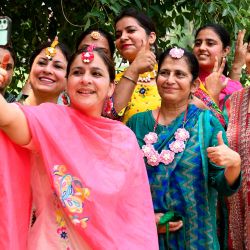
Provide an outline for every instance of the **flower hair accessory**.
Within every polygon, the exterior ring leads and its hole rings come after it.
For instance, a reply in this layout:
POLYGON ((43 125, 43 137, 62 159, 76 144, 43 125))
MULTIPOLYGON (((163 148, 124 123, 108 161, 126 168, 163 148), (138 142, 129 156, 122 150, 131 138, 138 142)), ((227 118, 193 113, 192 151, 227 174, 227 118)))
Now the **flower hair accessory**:
POLYGON ((177 58, 178 59, 182 58, 184 54, 184 50, 180 48, 175 47, 173 48, 169 51, 169 55, 173 58, 177 58))
POLYGON ((94 45, 90 45, 87 47, 87 51, 82 52, 81 57, 82 61, 85 63, 89 63, 94 59, 94 55, 93 51, 95 47, 96 49, 96 46, 94 45))
POLYGON ((50 60, 52 60, 52 56, 53 58, 56 54, 56 50, 55 48, 58 44, 59 42, 58 39, 57 35, 49 48, 48 46, 45 50, 46 57, 50 60))
POLYGON ((100 37, 100 33, 97 31, 92 31, 90 35, 93 40, 98 40, 100 37))

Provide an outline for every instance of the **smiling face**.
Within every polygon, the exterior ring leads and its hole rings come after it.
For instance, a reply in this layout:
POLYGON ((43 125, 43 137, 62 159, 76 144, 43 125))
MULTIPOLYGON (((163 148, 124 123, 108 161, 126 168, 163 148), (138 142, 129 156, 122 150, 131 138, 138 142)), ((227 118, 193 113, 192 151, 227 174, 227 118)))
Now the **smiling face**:
POLYGON ((155 33, 151 31, 150 35, 147 35, 145 29, 142 27, 140 25, 136 19, 132 17, 123 17, 123 18, 119 20, 116 24, 116 46, 121 56, 128 60, 130 62, 132 62, 141 48, 143 44, 147 44, 146 43, 149 39, 149 43, 152 44, 155 42, 156 38, 155 33))
POLYGON ((162 99, 165 104, 169 103, 170 104, 176 104, 180 106, 187 104, 189 99, 190 93, 195 91, 195 85, 192 81, 192 75, 189 67, 185 57, 178 59, 173 58, 169 56, 166 56, 162 64, 158 74, 157 81, 157 85, 158 91, 162 99))
POLYGON ((1 48, 0 49, 0 65, 1 65, 3 58, 5 54, 9 54, 9 60, 6 66, 7 75, 5 79, 5 81, 2 85, 1 83, 0 92, 1 93, 3 93, 6 88, 11 82, 12 77, 14 68, 14 61, 10 53, 7 49, 1 48))
POLYGON ((99 39, 93 39, 91 36, 91 34, 86 35, 81 42, 78 47, 78 50, 83 48, 83 47, 91 45, 96 45, 94 46, 101 48, 111 59, 112 57, 108 41, 100 32, 99 34, 101 35, 97 38, 99 39))
POLYGON ((230 50, 230 48, 229 47, 223 48, 223 44, 219 36, 210 28, 205 28, 200 31, 197 36, 195 40, 193 51, 199 63, 200 67, 200 69, 204 71, 211 72, 214 66, 215 60, 216 55, 221 63, 222 57, 226 57, 230 50))
POLYGON ((111 97, 113 93, 114 89, 114 84, 110 83, 110 79, 108 69, 106 65, 103 60, 97 52, 94 52, 94 59, 89 63, 84 63, 82 60, 81 54, 77 55, 70 67, 70 71, 68 76, 68 80, 67 91, 70 98, 71 106, 76 109, 80 110, 84 113, 91 116, 100 116, 101 114, 104 103, 107 97, 111 97))
POLYGON ((61 50, 57 48, 56 51, 56 55, 52 57, 52 60, 49 60, 46 56, 44 49, 37 55, 32 65, 29 77, 30 82, 32 89, 35 94, 39 94, 43 95, 45 94, 51 96, 57 96, 65 89, 67 80, 66 75, 67 61, 61 50))

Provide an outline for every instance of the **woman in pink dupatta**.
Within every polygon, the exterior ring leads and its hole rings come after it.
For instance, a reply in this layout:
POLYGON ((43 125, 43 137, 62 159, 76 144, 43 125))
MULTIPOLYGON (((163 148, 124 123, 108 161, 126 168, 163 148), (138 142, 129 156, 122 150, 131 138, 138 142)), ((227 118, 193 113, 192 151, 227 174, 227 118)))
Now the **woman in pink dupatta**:
POLYGON ((30 230, 28 238, 28 249, 153 249, 158 249, 156 226, 146 171, 141 153, 134 134, 119 122, 100 117, 105 99, 112 95, 114 87, 113 82, 115 73, 109 58, 98 48, 89 47, 74 54, 68 66, 68 84, 67 88, 71 103, 70 107, 46 103, 36 107, 21 106, 19 107, 8 104, 0 97, 0 110, 4 110, 0 115, 0 127, 12 141, 31 150, 33 156, 32 160, 37 169, 31 176, 31 182, 33 198, 37 211, 37 218, 30 230))
MULTIPOLYGON (((30 224, 31 204, 32 197, 30 187, 30 176, 31 172, 30 163, 30 151, 17 145, 12 143, 4 133, 0 130, 0 150, 1 154, 0 175, 2 182, 0 193, 0 209, 1 213, 0 220, 0 244, 2 249, 10 249, 21 250, 27 248, 27 239, 28 229, 30 224), (22 192, 19 192, 21 187, 22 192)), ((58 44, 46 42, 37 47, 30 57, 30 67, 29 82, 32 88, 29 97, 24 100, 22 98, 18 100, 23 102, 23 104, 35 106, 45 102, 52 102, 56 103, 59 94, 65 89, 67 81, 65 77, 66 75, 67 63, 69 59, 69 52, 63 43, 58 44), (54 44, 57 51, 49 60, 47 50, 54 44), (47 84, 49 81, 53 81, 53 84, 47 84)), ((8 71, 8 65, 10 61, 5 50, 0 51, 1 70, 3 78, 9 78, 5 71, 8 71)), ((35 211, 34 206, 31 210, 35 211)))

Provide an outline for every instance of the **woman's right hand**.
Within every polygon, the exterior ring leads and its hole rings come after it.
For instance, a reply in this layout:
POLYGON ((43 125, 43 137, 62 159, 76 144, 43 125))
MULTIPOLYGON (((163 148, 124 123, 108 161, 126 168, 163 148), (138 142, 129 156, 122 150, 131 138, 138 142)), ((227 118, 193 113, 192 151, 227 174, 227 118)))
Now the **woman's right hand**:
POLYGON ((142 41, 142 46, 138 53, 137 54, 134 60, 131 64, 130 67, 132 67, 136 70, 138 74, 141 74, 146 72, 151 71, 154 69, 154 65, 157 63, 155 54, 150 50, 150 44, 148 40, 146 43, 142 41))

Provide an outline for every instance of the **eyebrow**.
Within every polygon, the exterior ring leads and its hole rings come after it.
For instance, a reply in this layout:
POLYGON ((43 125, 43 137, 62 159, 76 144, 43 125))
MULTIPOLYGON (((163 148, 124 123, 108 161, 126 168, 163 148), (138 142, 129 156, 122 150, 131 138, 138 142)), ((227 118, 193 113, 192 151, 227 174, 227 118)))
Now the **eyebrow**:
MULTIPOLYGON (((83 66, 74 66, 76 67, 72 67, 71 70, 76 69, 80 69, 80 70, 84 68, 83 66)), ((97 70, 102 71, 104 70, 98 67, 91 67, 92 70, 97 70)))
POLYGON ((97 70, 103 71, 104 70, 98 67, 92 67, 92 69, 97 70))
POLYGON ((76 67, 72 67, 71 70, 76 69, 82 69, 84 67, 78 66, 74 66, 76 67))
MULTIPOLYGON (((126 26, 125 29, 133 28, 137 28, 137 27, 133 25, 128 25, 130 26, 126 26)), ((116 30, 116 32, 122 32, 120 30, 116 30)))
MULTIPOLYGON (((46 57, 40 56, 42 57, 38 58, 46 61, 51 61, 46 57)), ((64 64, 65 63, 59 60, 54 60, 54 62, 59 63, 60 63, 64 64)))
MULTIPOLYGON (((209 38, 205 39, 204 40, 207 41, 216 41, 216 40, 209 38)), ((202 39, 198 38, 200 39, 195 39, 195 43, 197 41, 200 41, 204 39, 202 39)))

